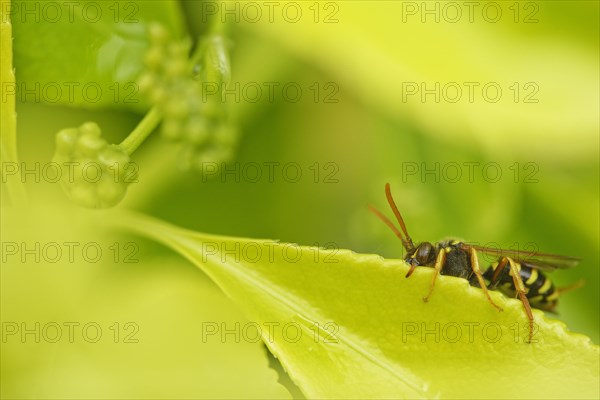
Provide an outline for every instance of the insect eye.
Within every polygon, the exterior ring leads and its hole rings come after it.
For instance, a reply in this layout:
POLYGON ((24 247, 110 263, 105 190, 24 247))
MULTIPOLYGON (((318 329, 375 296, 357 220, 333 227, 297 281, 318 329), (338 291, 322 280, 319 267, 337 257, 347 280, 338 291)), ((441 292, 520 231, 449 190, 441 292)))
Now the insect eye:
POLYGON ((417 258, 420 264, 424 265, 429 263, 433 257, 434 249, 432 245, 430 243, 426 242, 427 243, 422 243, 419 247, 417 254, 417 258))

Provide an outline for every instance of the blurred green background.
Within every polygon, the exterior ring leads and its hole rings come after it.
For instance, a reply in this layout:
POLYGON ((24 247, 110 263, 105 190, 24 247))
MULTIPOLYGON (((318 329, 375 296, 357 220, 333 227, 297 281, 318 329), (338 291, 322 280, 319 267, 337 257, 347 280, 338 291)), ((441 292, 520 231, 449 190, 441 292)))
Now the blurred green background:
MULTIPOLYGON (((230 104, 242 135, 236 160, 227 168, 273 162, 299 165, 303 175, 297 183, 288 182, 277 167, 271 183, 265 166, 258 182, 221 174, 209 179, 196 172, 182 172, 176 167, 177 149, 156 134, 132 158, 141 166, 139 183, 132 185, 122 208, 133 208, 196 231, 241 237, 270 238, 307 245, 334 243, 336 247, 393 258, 403 257, 401 242, 366 209, 371 203, 388 213, 383 188, 388 181, 414 241, 435 241, 451 236, 482 244, 529 249, 582 257, 579 267, 551 274, 558 287, 584 279, 586 286, 561 298, 558 317, 573 331, 586 334, 599 343, 599 45, 599 3, 590 1, 499 2, 503 14, 498 22, 488 22, 480 11, 488 2, 482 2, 469 23, 466 7, 462 19, 451 23, 440 7, 440 20, 413 10, 422 2, 318 2, 318 19, 310 2, 299 2, 303 17, 296 23, 287 22, 277 10, 271 24, 264 7, 261 22, 230 21, 232 83, 293 83, 304 90, 298 102, 286 101, 277 88, 272 102, 265 92, 256 103, 243 96, 230 104), (457 83, 464 91, 459 101, 416 95, 403 97, 407 85, 457 83), (503 89, 498 102, 487 102, 479 89, 490 81, 503 89), (482 173, 482 167, 493 163, 502 173, 497 181, 482 173), (468 100, 465 82, 477 82, 473 102, 468 100), (422 168, 434 168, 437 162, 440 174, 421 175, 422 168), (462 165, 462 177, 455 182, 453 165, 462 165), (465 163, 478 163, 471 181, 465 163), (335 88, 334 103, 324 102, 325 95, 335 88), (407 176, 406 167, 419 167, 417 174, 407 176), (533 104, 524 100, 537 87, 533 104), (516 81, 520 91, 516 102, 512 86, 516 81), (315 83, 320 90, 317 102, 313 97, 315 83)), ((60 356, 52 345, 2 343, 2 393, 9 397, 93 393, 93 387, 103 395, 232 397, 282 397, 258 344, 240 350, 219 342, 222 350, 197 341, 200 320, 245 320, 202 273, 156 244, 125 237, 140 243, 139 264, 97 265, 79 274, 54 266, 61 289, 31 281, 34 270, 2 271, 2 321, 95 319, 140 321, 143 348, 108 348, 109 360, 94 348, 84 361, 76 359, 81 350, 64 344, 68 356, 60 356), (251 358, 261 360, 260 378, 237 373, 240 385, 261 382, 247 391, 224 393, 208 372, 191 384, 199 366, 193 352, 227 369, 251 358), (155 373, 153 388, 130 383, 144 376, 127 370, 130 381, 121 385, 132 392, 107 391, 101 382, 113 382, 115 361, 134 360, 134 368, 155 373), (44 311, 30 305, 45 300, 57 306, 44 311), (54 385, 67 375, 82 385, 54 385), (174 375, 187 385, 174 393, 174 375), (64 304, 52 296, 66 290, 64 304), (142 361, 136 351, 154 355, 142 361), (26 382, 34 382, 37 389, 25 390, 26 382), (157 325, 152 316, 170 322, 157 325), (86 283, 85 292, 71 290, 86 283)), ((142 116, 120 106, 89 110, 77 106, 17 103, 19 153, 24 162, 47 161, 53 154, 54 133, 89 120, 97 121, 111 143, 121 141, 142 116)), ((205 32, 206 2, 175 2, 180 28, 194 37, 205 32)), ((29 190, 65 202, 58 185, 37 185, 29 190)), ((14 20, 15 62, 19 76, 19 32, 26 29, 14 20)), ((152 1, 141 7, 159 7, 162 2, 152 1)), ((3 233, 13 227, 3 220, 3 233)))

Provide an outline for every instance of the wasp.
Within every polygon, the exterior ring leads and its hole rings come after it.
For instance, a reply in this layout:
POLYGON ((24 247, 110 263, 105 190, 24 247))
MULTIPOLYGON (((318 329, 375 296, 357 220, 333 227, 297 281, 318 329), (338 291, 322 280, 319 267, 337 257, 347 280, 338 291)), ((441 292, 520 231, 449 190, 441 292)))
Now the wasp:
POLYGON ((393 222, 371 205, 370 210, 389 227, 402 242, 406 255, 404 259, 409 266, 406 278, 410 277, 417 266, 433 267, 434 272, 428 293, 423 299, 426 303, 432 294, 438 275, 447 275, 466 279, 472 286, 481 288, 489 303, 499 311, 503 311, 491 298, 488 290, 499 290, 505 294, 519 298, 522 303, 529 322, 528 343, 532 340, 534 324, 534 319, 531 307, 553 312, 556 307, 559 295, 582 285, 581 281, 569 287, 557 289, 550 280, 542 271, 550 271, 560 268, 572 268, 580 262, 580 258, 543 253, 536 253, 514 250, 506 250, 475 245, 456 240, 445 240, 434 244, 426 241, 415 245, 410 237, 403 219, 392 196, 389 183, 385 184, 386 199, 400 226, 401 232, 393 222), (489 254, 498 257, 498 261, 493 263, 483 273, 479 265, 478 252, 489 254))

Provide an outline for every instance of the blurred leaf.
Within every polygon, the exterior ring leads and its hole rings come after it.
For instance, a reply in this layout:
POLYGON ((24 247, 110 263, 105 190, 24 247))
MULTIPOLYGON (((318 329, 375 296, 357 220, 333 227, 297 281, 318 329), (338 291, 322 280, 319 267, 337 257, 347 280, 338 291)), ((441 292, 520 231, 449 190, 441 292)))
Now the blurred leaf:
POLYGON ((8 93, 4 94, 5 88, 14 84, 15 80, 14 71, 12 63, 12 29, 9 16, 5 14, 5 6, 9 2, 6 0, 0 0, 0 30, 1 34, 0 38, 1 42, 0 76, 0 80, 3 90, 3 98, 0 104, 1 110, 3 117, 0 121, 1 145, 1 158, 3 162, 16 161, 16 124, 15 101, 14 96, 8 93))
POLYGON ((31 207, 24 211, 2 208, 1 228, 2 240, 2 264, 0 269, 2 337, 0 367, 2 383, 0 398, 140 399, 241 398, 282 399, 290 396, 277 381, 278 376, 268 365, 267 354, 260 341, 234 340, 231 334, 224 340, 221 335, 203 337, 206 324, 229 330, 249 323, 234 304, 209 280, 179 256, 157 254, 157 245, 99 230, 78 214, 76 209, 49 207, 31 207), (90 254, 94 260, 83 260, 83 246, 92 243, 90 254), (73 243, 73 258, 67 255, 65 242, 73 243), (115 263, 115 242, 121 251, 115 263), (96 260, 95 248, 101 249, 100 258, 96 260), (56 257, 56 249, 63 249, 62 257, 56 257), (98 341, 93 340, 97 335, 96 327, 100 328, 98 341), (13 255, 14 245, 19 247, 18 253, 13 255), (39 248, 36 261, 36 242, 39 248))
POLYGON ((293 23, 277 17, 273 24, 265 18, 258 22, 241 25, 249 31, 260 33, 279 45, 313 63, 334 76, 338 84, 376 109, 402 121, 410 121, 433 138, 451 143, 473 141, 489 153, 509 152, 522 159, 539 158, 569 160, 576 158, 596 159, 598 146, 599 70, 597 35, 599 25, 598 2, 545 1, 534 3, 522 3, 517 24, 513 2, 493 3, 502 15, 499 21, 490 21, 483 12, 488 6, 475 5, 471 22, 468 7, 457 5, 461 19, 452 22, 439 17, 455 11, 454 4, 442 5, 438 2, 428 8, 439 11, 426 13, 426 3, 383 2, 365 12, 364 2, 323 3, 305 8, 303 16, 293 23), (576 37, 556 34, 565 23, 563 15, 575 7, 579 9, 578 30, 595 34, 585 42, 576 37), (533 23, 523 22, 531 14, 533 23))
POLYGON ((5 170, 10 169, 9 165, 16 167, 18 162, 16 128, 15 95, 7 88, 14 87, 15 83, 15 77, 12 63, 13 59, 12 46, 12 28, 10 20, 10 15, 6 14, 7 6, 11 3, 7 0, 0 0, 0 41, 1 45, 0 70, 0 85, 2 88, 2 100, 0 103, 0 113, 2 117, 0 120, 0 161, 2 164, 2 185, 7 187, 7 191, 2 190, 2 195, 10 194, 16 203, 23 203, 25 196, 23 186, 19 180, 13 176, 5 177, 5 170))
POLYGON ((143 57, 149 45, 147 27, 152 22, 159 22, 165 25, 175 37, 180 37, 185 32, 177 2, 167 1, 124 1, 98 2, 85 0, 78 2, 53 2, 49 4, 31 1, 14 1, 12 7, 15 43, 15 66, 17 70, 17 93, 20 101, 59 103, 90 108, 108 107, 142 110, 146 107, 138 95, 136 80, 143 65, 143 57))
POLYGON ((500 397, 598 398, 598 349, 585 336, 569 333, 562 323, 546 319, 542 312, 536 311, 535 316, 540 331, 534 336, 535 344, 524 344, 527 324, 521 303, 493 292, 494 299, 505 311, 500 313, 490 306, 480 290, 469 286, 465 280, 442 276, 429 303, 421 300, 430 284, 432 269, 421 268, 408 280, 403 278, 408 268, 403 261, 385 260, 375 255, 363 255, 344 250, 327 250, 270 241, 212 236, 181 229, 150 218, 131 214, 116 214, 111 217, 112 223, 155 239, 171 247, 201 268, 257 323, 275 326, 272 332, 263 332, 263 339, 294 381, 309 398, 409 398, 442 396, 446 398, 500 397), (457 360, 461 361, 460 379, 455 379, 457 360), (294 326, 293 333, 286 332, 285 327, 294 326))

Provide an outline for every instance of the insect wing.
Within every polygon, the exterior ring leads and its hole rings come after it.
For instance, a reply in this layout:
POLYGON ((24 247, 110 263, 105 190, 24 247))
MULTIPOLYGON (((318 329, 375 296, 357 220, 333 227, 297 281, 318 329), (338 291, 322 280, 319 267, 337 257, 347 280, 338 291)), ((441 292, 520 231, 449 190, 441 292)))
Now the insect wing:
POLYGON ((542 270, 549 270, 573 268, 580 263, 581 259, 576 257, 565 256, 553 254, 530 251, 507 249, 501 249, 497 248, 480 246, 469 244, 465 244, 465 248, 473 248, 480 252, 500 258, 501 257, 508 257, 518 262, 525 263, 530 267, 542 270))

